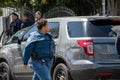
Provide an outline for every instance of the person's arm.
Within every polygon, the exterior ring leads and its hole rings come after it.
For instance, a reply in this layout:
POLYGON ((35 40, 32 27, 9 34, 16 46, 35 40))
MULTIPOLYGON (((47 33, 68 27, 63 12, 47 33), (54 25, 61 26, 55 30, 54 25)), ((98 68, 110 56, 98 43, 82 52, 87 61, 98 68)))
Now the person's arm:
POLYGON ((28 62, 29 58, 30 60, 31 55, 33 52, 35 46, 35 42, 33 42, 29 44, 27 46, 27 43, 25 47, 24 47, 22 59, 23 59, 23 67, 25 70, 26 67, 24 66, 27 66, 28 62))

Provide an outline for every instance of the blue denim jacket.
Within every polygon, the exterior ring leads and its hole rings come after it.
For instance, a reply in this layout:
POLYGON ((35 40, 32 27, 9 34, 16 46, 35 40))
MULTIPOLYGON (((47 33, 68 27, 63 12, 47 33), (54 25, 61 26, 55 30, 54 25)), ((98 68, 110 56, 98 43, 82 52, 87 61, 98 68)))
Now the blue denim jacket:
POLYGON ((24 48, 23 53, 23 63, 26 64, 27 64, 29 59, 30 59, 32 53, 38 54, 37 55, 37 59, 48 58, 52 58, 50 57, 54 56, 55 51, 55 47, 54 40, 53 40, 51 35, 47 33, 45 34, 40 33, 39 31, 34 31, 36 32, 32 32, 30 35, 30 36, 27 41, 24 48))

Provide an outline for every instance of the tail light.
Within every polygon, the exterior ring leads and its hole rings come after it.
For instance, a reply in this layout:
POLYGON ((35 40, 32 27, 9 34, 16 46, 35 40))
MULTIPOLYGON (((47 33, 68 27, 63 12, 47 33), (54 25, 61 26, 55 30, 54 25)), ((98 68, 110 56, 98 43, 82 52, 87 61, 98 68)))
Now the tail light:
POLYGON ((78 45, 82 46, 84 49, 85 53, 89 56, 93 56, 94 55, 93 48, 93 41, 91 40, 77 40, 78 45))
POLYGON ((99 72, 99 75, 102 76, 111 76, 112 74, 112 72, 99 72))

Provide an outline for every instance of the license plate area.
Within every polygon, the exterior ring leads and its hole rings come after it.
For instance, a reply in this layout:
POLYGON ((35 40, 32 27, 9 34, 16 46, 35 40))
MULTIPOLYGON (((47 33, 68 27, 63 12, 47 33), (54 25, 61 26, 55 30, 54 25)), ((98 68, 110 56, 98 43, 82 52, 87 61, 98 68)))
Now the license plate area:
POLYGON ((102 59, 100 58, 105 59, 113 59, 116 58, 114 59, 118 58, 118 56, 116 48, 114 44, 95 44, 94 47, 94 57, 97 59, 102 59))

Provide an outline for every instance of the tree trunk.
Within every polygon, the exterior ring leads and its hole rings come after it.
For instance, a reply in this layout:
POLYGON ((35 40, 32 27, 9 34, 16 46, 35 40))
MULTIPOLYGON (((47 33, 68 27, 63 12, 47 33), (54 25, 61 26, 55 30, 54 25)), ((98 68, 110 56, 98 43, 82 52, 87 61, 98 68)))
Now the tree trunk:
POLYGON ((107 4, 107 8, 108 12, 107 10, 108 14, 108 15, 113 16, 119 16, 120 14, 120 0, 107 0, 108 6, 107 4))

